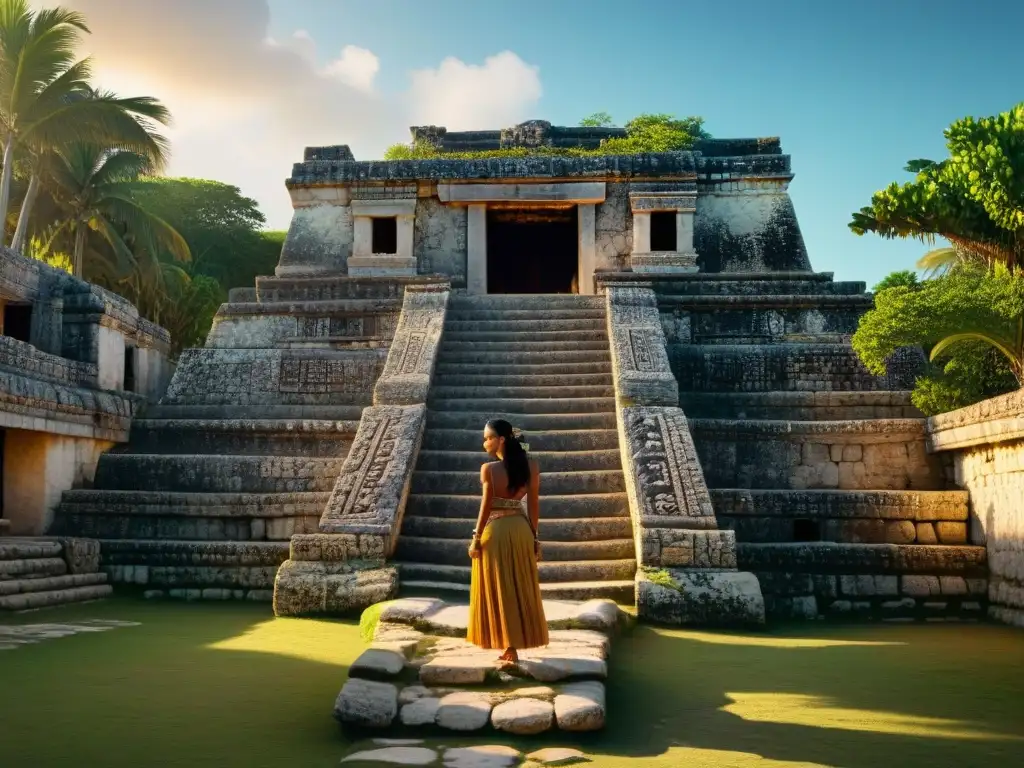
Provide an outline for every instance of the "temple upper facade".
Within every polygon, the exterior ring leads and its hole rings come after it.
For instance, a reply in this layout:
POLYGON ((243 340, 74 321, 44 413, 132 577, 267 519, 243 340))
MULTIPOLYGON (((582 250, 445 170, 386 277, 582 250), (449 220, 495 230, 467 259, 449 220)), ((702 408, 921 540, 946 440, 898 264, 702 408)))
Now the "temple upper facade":
MULTIPOLYGON (((405 277, 435 275, 448 277, 454 290, 470 293, 594 293, 600 273, 810 272, 811 267, 787 188, 794 174, 777 138, 701 140, 689 151, 644 154, 567 156, 554 153, 481 159, 357 161, 347 146, 309 147, 286 181, 295 211, 277 271, 279 277, 336 275, 405 277)), ((597 148, 603 139, 623 135, 623 129, 560 127, 533 120, 501 131, 450 132, 441 126, 412 127, 413 142, 433 144, 441 153, 518 147, 597 148)))

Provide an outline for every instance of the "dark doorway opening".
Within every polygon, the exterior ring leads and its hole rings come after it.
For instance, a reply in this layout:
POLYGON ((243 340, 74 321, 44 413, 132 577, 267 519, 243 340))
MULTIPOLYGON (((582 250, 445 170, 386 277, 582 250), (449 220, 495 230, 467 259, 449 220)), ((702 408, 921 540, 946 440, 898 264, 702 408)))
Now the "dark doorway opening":
POLYGON ((6 304, 3 311, 3 335, 26 343, 30 343, 32 306, 28 304, 6 304))
POLYGON ((397 217, 376 217, 372 220, 372 252, 376 254, 397 254, 397 217))
POLYGON ((651 252, 677 251, 676 213, 672 211, 659 211, 651 213, 651 252))
POLYGON ((793 519, 793 542, 815 542, 821 540, 821 533, 818 521, 807 519, 793 519))
POLYGON ((487 293, 510 294, 574 293, 577 280, 578 250, 578 215, 576 206, 564 209, 492 209, 487 211, 487 293))
POLYGON ((123 387, 124 391, 131 392, 135 392, 136 351, 135 347, 129 346, 125 346, 125 352, 123 374, 123 387))

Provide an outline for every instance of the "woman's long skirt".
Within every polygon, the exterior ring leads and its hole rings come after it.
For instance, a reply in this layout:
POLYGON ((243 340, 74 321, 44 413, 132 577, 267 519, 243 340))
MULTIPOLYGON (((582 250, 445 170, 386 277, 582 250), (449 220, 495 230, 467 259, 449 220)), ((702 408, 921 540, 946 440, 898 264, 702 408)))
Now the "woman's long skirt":
POLYGON ((512 515, 493 520, 486 525, 481 538, 482 553, 472 561, 470 610, 467 640, 478 647, 503 650, 510 647, 518 649, 539 647, 549 644, 548 629, 542 603, 532 529, 524 515, 512 515))

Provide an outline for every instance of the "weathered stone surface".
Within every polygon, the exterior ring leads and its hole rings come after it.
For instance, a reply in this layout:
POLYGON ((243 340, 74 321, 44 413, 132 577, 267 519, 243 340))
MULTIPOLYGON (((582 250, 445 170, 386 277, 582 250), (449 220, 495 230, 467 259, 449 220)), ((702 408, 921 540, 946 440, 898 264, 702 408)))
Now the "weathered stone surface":
POLYGON ((374 387, 374 404, 378 406, 387 405, 414 405, 426 402, 445 319, 445 313, 449 293, 445 290, 436 290, 434 286, 417 286, 406 290, 401 314, 384 369, 374 387))
POLYGON ((556 720, 559 729, 567 731, 590 731, 599 730, 604 727, 606 715, 605 706, 605 689, 603 684, 598 682, 578 682, 564 685, 555 699, 554 706, 556 720))
POLYGON ((453 748, 445 750, 443 757, 444 768, 509 768, 519 762, 520 752, 512 747, 500 745, 483 745, 469 747, 453 748))
POLYGON ((440 699, 432 697, 421 697, 403 704, 400 713, 401 723, 408 726, 434 725, 437 715, 440 699))
POLYGON ((437 753, 432 749, 424 747, 406 746, 392 746, 376 749, 359 751, 342 758, 341 763, 363 761, 396 765, 419 766, 426 766, 432 764, 437 758, 437 753))
POLYGON ((554 722, 554 709, 551 702, 533 698, 518 698, 496 705, 491 714, 491 722, 497 730, 519 735, 533 735, 549 730, 554 722))
POLYGON ((558 766, 571 765, 581 763, 590 762, 591 760, 579 750, 568 748, 551 747, 538 750, 527 755, 527 759, 533 762, 548 766, 558 766))
POLYGON ((449 730, 464 731, 472 731, 481 729, 488 724, 492 707, 490 697, 487 693, 458 692, 447 695, 440 699, 435 720, 438 725, 449 730))
POLYGON ((393 567, 375 568, 359 568, 357 563, 306 562, 289 560, 284 563, 278 571, 274 587, 274 611, 276 616, 294 616, 324 614, 347 614, 365 609, 371 605, 394 597, 398 584, 397 570, 393 567))
POLYGON ((763 596, 756 577, 751 573, 687 571, 676 569, 661 569, 657 571, 640 570, 636 578, 636 598, 638 614, 643 618, 655 622, 675 625, 690 624, 718 626, 759 625, 764 623, 765 609, 763 596))
POLYGON ((488 673, 495 669, 494 653, 488 656, 442 657, 429 661, 420 668, 420 680, 425 685, 455 685, 478 684, 483 683, 488 673))
POLYGON ((389 545, 385 554, 390 554, 397 532, 395 528, 400 521, 422 435, 425 417, 425 405, 377 406, 364 409, 358 432, 344 464, 321 521, 320 528, 323 533, 366 533, 372 531, 388 536, 389 545))
POLYGON ((365 651, 351 664, 349 672, 352 677, 370 678, 371 679, 392 677, 400 673, 405 666, 405 656, 394 651, 372 648, 365 651))
POLYGON ((665 339, 655 295, 649 287, 616 287, 607 290, 607 303, 616 395, 622 405, 675 407, 679 400, 677 383, 672 374, 666 352, 665 339))
POLYGON ((394 684, 350 678, 342 688, 335 703, 334 717, 343 723, 366 727, 388 727, 398 714, 398 690, 394 684))

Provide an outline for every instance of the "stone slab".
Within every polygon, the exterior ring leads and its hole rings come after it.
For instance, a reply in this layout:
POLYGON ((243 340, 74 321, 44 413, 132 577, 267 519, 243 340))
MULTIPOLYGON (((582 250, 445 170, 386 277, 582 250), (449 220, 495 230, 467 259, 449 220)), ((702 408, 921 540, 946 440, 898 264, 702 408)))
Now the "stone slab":
POLYGON ((398 571, 392 566, 380 568, 358 568, 359 563, 299 561, 287 560, 279 569, 275 579, 273 599, 275 616, 344 615, 358 611, 394 596, 398 587, 398 571))
POLYGON ((449 730, 462 731, 472 731, 479 730, 485 727, 489 721, 492 708, 490 696, 486 693, 466 692, 457 692, 448 695, 441 699, 438 706, 435 721, 440 726, 449 730))
POLYGON ((636 601, 639 617, 650 621, 672 625, 737 626, 763 625, 765 621, 765 604, 757 578, 751 573, 728 571, 694 571, 674 569, 640 570, 636 577, 636 601))
POLYGON ((334 717, 342 723, 364 727, 375 727, 382 728, 390 725, 398 713, 398 690, 394 684, 351 678, 345 683, 338 696, 334 708, 334 717))
POLYGON ((555 699, 554 708, 558 729, 568 731, 590 731, 599 730, 604 727, 606 716, 605 686, 598 682, 581 682, 565 685, 555 699))
POLYGON ((491 723, 497 730, 519 735, 533 735, 541 733, 550 729, 554 722, 554 709, 551 702, 533 698, 521 698, 499 704, 491 712, 491 723))
POLYGON ((390 746, 376 749, 360 751, 347 756, 341 760, 342 763, 360 761, 383 763, 394 765, 415 766, 426 766, 432 764, 437 758, 437 753, 432 749, 424 747, 408 746, 390 746))

